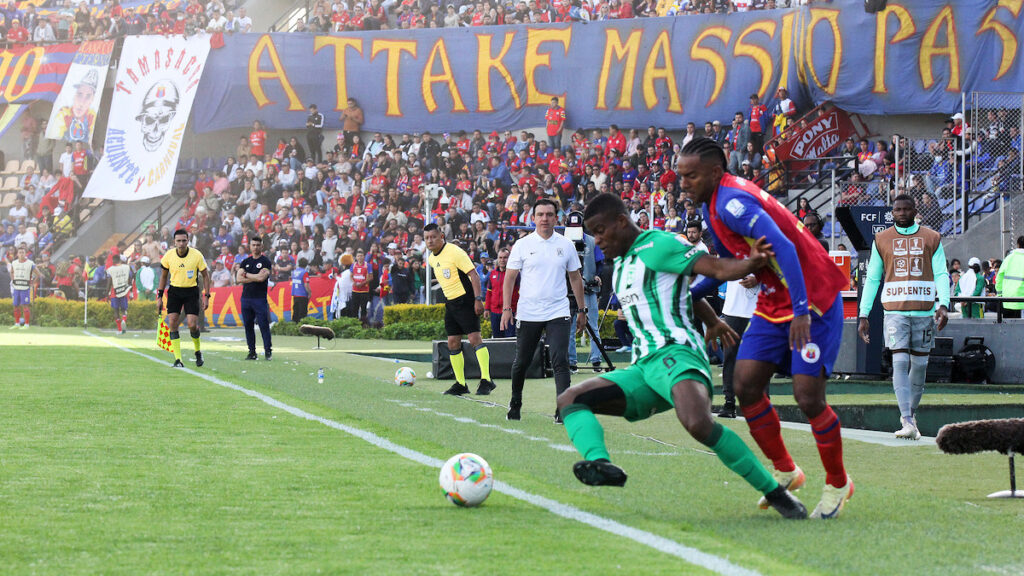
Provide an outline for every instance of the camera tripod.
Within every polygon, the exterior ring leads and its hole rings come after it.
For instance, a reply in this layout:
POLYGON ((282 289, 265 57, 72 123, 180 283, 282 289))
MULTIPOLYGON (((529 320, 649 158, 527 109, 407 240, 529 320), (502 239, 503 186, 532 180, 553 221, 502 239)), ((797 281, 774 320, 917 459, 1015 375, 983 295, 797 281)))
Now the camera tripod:
POLYGON ((597 346, 607 367, 603 366, 599 367, 587 365, 583 366, 578 365, 578 369, 582 369, 609 372, 615 370, 615 366, 611 360, 603 346, 603 342, 599 335, 590 324, 588 320, 585 324, 585 328, 591 339, 597 346))

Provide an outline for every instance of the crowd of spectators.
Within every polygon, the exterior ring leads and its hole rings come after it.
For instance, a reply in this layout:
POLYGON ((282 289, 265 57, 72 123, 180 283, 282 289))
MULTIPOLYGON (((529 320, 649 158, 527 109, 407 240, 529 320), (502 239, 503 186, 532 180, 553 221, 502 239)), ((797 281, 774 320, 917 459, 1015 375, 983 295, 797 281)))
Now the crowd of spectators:
POLYGON ((0 41, 12 46, 33 43, 70 42, 115 39, 130 35, 153 34, 182 34, 188 36, 201 32, 243 33, 252 31, 253 23, 244 7, 234 8, 234 3, 225 3, 220 0, 169 2, 152 2, 133 9, 123 8, 119 0, 98 4, 60 0, 44 2, 40 8, 30 4, 21 10, 13 0, 0 6, 0 41))
MULTIPOLYGON (((423 0, 400 0, 334 1, 320 0, 310 6, 307 17, 295 23, 293 31, 322 33, 365 30, 429 28, 561 22, 581 22, 642 17, 741 12, 777 9, 810 2, 806 0, 672 0, 659 10, 659 0, 454 0, 446 2, 423 0)), ((253 31, 253 23, 245 8, 230 0, 188 0, 172 2, 153 2, 128 10, 117 0, 99 4, 66 0, 47 0, 38 8, 32 4, 20 9, 14 0, 0 4, 0 42, 11 45, 110 39, 142 34, 244 33, 253 31)))

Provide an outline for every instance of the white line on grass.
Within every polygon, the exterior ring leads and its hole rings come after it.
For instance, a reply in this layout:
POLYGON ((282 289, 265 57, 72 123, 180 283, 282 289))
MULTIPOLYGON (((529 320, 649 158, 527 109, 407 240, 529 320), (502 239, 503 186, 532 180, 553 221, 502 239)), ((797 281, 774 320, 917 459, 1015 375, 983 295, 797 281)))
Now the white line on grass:
MULTIPOLYGON (((548 498, 521 490, 501 481, 494 481, 494 489, 504 494, 547 510, 556 515, 588 525, 673 556, 695 565, 726 576, 760 576, 759 572, 739 566, 721 557, 682 544, 652 533, 625 525, 621 523, 548 498)), ((373 445, 423 465, 438 468, 443 465, 443 461, 397 444, 379 435, 307 412, 299 408, 286 404, 267 395, 188 368, 180 368, 179 370, 219 386, 240 392, 302 419, 317 422, 361 439, 373 445)), ((141 357, 170 368, 165 361, 141 352, 128 348, 88 331, 83 333, 121 350, 141 357)))
MULTIPOLYGON (((912 447, 925 445, 936 446, 934 437, 922 437, 919 441, 915 441, 895 438, 892 433, 878 431, 848 428, 842 428, 842 436, 844 440, 855 440, 890 447, 912 447)), ((790 422, 782 422, 781 427, 789 429, 811 431, 810 425, 804 423, 790 422)))
MULTIPOLYGON (((387 399, 386 402, 390 402, 402 407, 409 408, 419 412, 430 413, 442 417, 451 419, 457 422, 495 430, 520 437, 527 440, 546 443, 548 447, 558 451, 567 452, 576 452, 575 446, 557 443, 549 438, 528 435, 521 430, 479 421, 472 418, 435 410, 428 407, 421 407, 414 403, 402 400, 392 399, 387 399)), ((650 456, 678 456, 678 453, 670 452, 655 452, 619 451, 618 454, 624 454, 650 456)))

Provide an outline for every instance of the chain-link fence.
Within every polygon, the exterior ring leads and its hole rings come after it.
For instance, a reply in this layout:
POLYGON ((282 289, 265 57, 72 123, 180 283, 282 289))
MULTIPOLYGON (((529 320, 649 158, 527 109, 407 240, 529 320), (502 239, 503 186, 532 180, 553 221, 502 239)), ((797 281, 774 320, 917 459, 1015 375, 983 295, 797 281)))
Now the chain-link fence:
POLYGON ((961 172, 961 155, 957 155, 957 143, 954 137, 930 139, 894 139, 893 144, 897 160, 894 165, 894 194, 906 193, 914 197, 917 203, 919 218, 922 223, 938 231, 945 236, 954 236, 963 232, 963 219, 961 193, 963 176, 961 172))
POLYGON ((990 212, 998 212, 1003 247, 1012 246, 1012 238, 1024 232, 1024 201, 1021 197, 1024 180, 1024 157, 1021 153, 1021 136, 1024 131, 1024 93, 1011 93, 973 92, 970 99, 969 125, 964 131, 964 140, 961 147, 965 160, 967 214, 972 215, 983 215, 990 212))

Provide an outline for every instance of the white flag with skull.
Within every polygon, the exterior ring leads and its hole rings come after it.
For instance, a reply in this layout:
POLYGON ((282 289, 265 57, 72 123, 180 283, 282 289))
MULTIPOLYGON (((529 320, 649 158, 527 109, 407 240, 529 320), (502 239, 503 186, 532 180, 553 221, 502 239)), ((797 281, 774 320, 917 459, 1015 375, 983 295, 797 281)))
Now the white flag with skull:
POLYGON ((85 197, 121 200, 139 200, 170 194, 187 122, 210 47, 209 37, 197 36, 187 39, 181 36, 132 36, 125 39, 118 69, 102 156, 85 190, 85 197))

